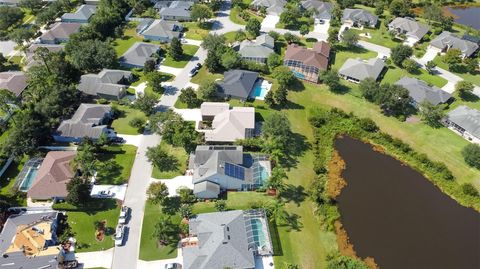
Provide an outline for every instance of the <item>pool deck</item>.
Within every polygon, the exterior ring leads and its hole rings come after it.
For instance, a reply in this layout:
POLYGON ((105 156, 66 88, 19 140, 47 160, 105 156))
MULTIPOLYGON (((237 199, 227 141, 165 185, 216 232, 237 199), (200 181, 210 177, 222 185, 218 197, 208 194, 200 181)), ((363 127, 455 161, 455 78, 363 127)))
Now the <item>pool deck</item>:
POLYGON ((270 82, 264 79, 259 79, 254 85, 254 89, 251 96, 249 97, 259 100, 264 100, 265 97, 268 92, 270 91, 273 84, 270 82), (259 85, 261 89, 260 93, 257 93, 257 88, 259 85), (264 93, 264 94, 261 93, 265 92, 264 93), (261 95, 256 95, 259 94, 261 95))

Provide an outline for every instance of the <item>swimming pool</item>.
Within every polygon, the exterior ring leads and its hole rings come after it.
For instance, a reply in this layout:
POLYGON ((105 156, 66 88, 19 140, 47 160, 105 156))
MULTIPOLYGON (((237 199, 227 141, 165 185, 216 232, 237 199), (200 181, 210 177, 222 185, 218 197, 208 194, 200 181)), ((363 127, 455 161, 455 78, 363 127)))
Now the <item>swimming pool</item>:
POLYGON ((19 190, 24 192, 28 191, 31 186, 33 183, 37 174, 38 169, 34 167, 31 167, 28 171, 21 184, 20 185, 19 190))
POLYGON ((267 246, 267 238, 264 232, 262 220, 259 218, 251 218, 250 221, 251 221, 253 237, 255 243, 257 248, 262 249, 267 246))
POLYGON ((254 88, 252 92, 250 97, 257 99, 264 100, 265 97, 271 87, 271 83, 268 82, 268 81, 261 79, 255 83, 254 88))

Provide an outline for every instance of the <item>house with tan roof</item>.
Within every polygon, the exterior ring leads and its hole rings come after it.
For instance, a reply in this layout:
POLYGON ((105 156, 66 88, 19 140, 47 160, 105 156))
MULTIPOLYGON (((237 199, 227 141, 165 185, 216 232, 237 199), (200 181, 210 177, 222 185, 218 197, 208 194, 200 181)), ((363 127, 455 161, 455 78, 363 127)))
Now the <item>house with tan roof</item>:
POLYGON ((6 72, 1 72, 0 75, 0 89, 5 89, 9 91, 15 95, 17 97, 21 95, 23 91, 27 86, 27 84, 26 77, 24 73, 20 71, 8 71, 6 72))
POLYGON ((50 27, 50 29, 43 33, 39 38, 40 43, 45 44, 56 44, 63 43, 68 41, 70 36, 71 35, 80 31, 82 24, 78 23, 57 22, 50 27))
POLYGON ((199 125, 198 131, 204 133, 206 142, 209 143, 215 142, 220 143, 232 143, 239 139, 243 139, 253 137, 255 133, 255 108, 251 107, 236 107, 230 108, 229 103, 224 103, 204 102, 201 106, 202 121, 199 125))
POLYGON ((286 51, 283 64, 289 68, 294 74, 297 78, 316 83, 318 83, 318 79, 320 72, 327 69, 329 64, 330 56, 330 45, 327 43, 322 41, 314 44, 313 49, 308 49, 304 47, 300 46, 296 44, 289 44, 286 51))
POLYGON ((67 184, 74 176, 74 172, 70 164, 76 155, 76 151, 49 151, 43 160, 41 165, 31 186, 27 193, 27 197, 33 200, 53 200, 64 199, 68 196, 67 184))

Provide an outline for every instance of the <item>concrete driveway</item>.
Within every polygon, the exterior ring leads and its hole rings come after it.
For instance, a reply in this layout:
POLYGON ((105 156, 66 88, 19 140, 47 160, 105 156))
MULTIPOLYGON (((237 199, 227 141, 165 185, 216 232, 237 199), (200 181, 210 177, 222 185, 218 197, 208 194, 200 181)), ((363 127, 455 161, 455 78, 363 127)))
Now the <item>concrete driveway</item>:
POLYGON ((438 51, 434 49, 430 48, 427 48, 426 52, 423 56, 423 57, 417 60, 417 61, 423 65, 424 65, 428 62, 433 60, 437 55, 438 51))
POLYGON ((103 191, 113 193, 113 198, 123 201, 125 198, 125 194, 127 190, 127 184, 122 184, 124 185, 93 185, 90 195, 93 198, 101 198, 100 193, 101 192, 103 191))
POLYGON ((103 251, 89 252, 77 253, 75 254, 76 258, 80 264, 80 268, 110 268, 111 266, 113 254, 113 248, 103 251))
POLYGON ((183 249, 179 248, 177 250, 177 256, 176 258, 168 259, 153 261, 148 261, 138 260, 137 264, 137 268, 146 269, 164 269, 166 264, 173 263, 177 263, 183 265, 183 261, 182 250, 183 249))
POLYGON ((12 41, 8 40, 9 41, 0 41, 0 53, 2 53, 4 57, 8 57, 12 55, 10 54, 13 54, 15 50, 16 43, 12 41))
POLYGON ((197 122, 202 120, 201 112, 200 109, 174 109, 175 112, 182 116, 182 118, 186 121, 193 121, 197 122))
POLYGON ((267 15, 264 19, 261 24, 261 29, 274 29, 276 24, 279 22, 280 18, 278 15, 267 15))
POLYGON ((172 179, 154 179, 152 178, 151 182, 157 182, 159 181, 163 183, 168 187, 169 193, 168 197, 177 196, 177 192, 175 191, 181 187, 186 187, 190 189, 194 189, 193 188, 192 176, 178 176, 172 179))
POLYGON ((142 135, 133 135, 117 134, 117 136, 122 138, 125 140, 125 144, 132 145, 139 147, 142 139, 142 135))
POLYGON ((176 76, 180 74, 184 69, 182 68, 177 68, 166 66, 162 64, 160 64, 160 68, 159 66, 158 71, 165 73, 172 74, 176 76))
POLYGON ((380 58, 381 58, 384 56, 390 57, 391 51, 389 48, 378 45, 368 42, 360 40, 359 42, 358 40, 358 46, 365 48, 365 49, 373 51, 378 53, 377 57, 380 58))

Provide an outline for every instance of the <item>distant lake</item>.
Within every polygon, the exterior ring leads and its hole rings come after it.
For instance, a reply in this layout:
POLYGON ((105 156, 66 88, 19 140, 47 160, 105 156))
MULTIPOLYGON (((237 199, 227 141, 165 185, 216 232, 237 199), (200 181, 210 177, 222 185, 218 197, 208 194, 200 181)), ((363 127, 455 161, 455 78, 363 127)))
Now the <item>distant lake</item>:
POLYGON ((470 26, 476 29, 480 29, 480 7, 457 8, 450 8, 449 6, 448 10, 456 16, 455 22, 461 24, 470 26))
POLYGON ((381 269, 480 269, 480 213, 470 208, 463 207, 435 186, 421 174, 391 157, 373 150, 371 145, 348 137, 337 139, 335 147, 347 165, 342 177, 348 182, 338 198, 338 204, 341 215, 341 221, 358 256, 364 258, 372 256, 381 269))

